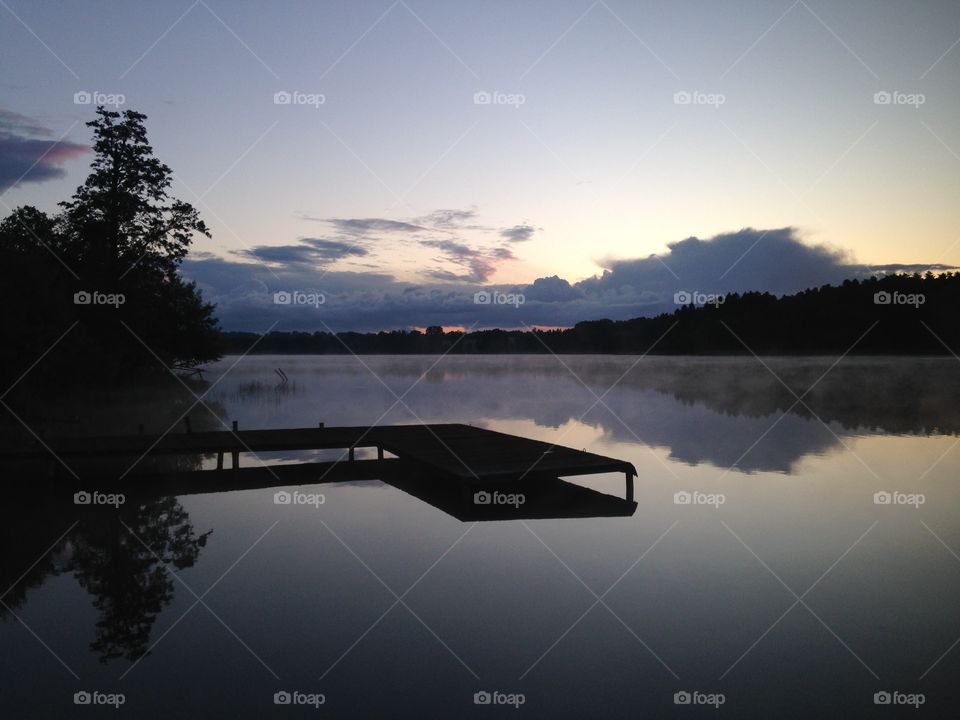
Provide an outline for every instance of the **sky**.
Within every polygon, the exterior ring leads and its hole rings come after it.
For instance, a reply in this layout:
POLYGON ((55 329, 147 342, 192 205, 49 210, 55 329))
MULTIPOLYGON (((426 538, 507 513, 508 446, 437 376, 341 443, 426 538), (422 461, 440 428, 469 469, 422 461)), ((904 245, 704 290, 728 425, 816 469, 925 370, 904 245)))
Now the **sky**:
POLYGON ((782 293, 880 272, 951 269, 960 259, 960 3, 808 0, 707 2, 370 0, 362 2, 61 2, 0 0, 0 216, 25 203, 51 211, 83 181, 90 163, 88 122, 97 103, 144 112, 154 152, 174 170, 173 195, 196 205, 213 235, 197 238, 182 269, 216 305, 226 329, 372 330, 417 327, 566 326, 585 319, 633 317, 674 310, 679 298, 753 289, 782 293))

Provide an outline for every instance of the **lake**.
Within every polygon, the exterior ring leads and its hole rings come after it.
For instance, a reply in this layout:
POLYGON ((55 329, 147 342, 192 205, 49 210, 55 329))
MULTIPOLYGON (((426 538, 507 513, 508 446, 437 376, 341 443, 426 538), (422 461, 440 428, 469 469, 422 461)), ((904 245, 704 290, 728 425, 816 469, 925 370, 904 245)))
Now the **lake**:
MULTIPOLYGON (((195 389, 202 401, 189 414, 194 428, 218 429, 236 419, 241 429, 458 421, 627 460, 636 466, 635 513, 626 517, 553 517, 469 523, 385 481, 361 480, 300 486, 302 503, 276 504, 277 488, 155 497, 112 506, 80 506, 46 491, 5 506, 0 643, 0 717, 55 718, 76 714, 116 717, 492 717, 582 718, 690 717, 697 713, 745 718, 955 716, 960 668, 960 450, 960 362, 948 359, 823 358, 698 358, 602 356, 450 356, 228 356, 210 368, 195 389)), ((111 430, 161 432, 174 428, 194 398, 143 388, 57 417, 67 431, 111 430)), ((340 458, 338 450, 240 457, 243 466, 340 458)), ((622 474, 570 479, 603 494, 624 496, 622 474)))

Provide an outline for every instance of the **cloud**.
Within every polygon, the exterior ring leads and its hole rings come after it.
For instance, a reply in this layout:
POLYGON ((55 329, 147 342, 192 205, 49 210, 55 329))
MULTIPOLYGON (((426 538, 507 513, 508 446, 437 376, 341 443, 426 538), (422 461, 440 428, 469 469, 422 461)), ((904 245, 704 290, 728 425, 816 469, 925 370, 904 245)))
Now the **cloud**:
POLYGON ((582 299, 584 295, 582 290, 573 286, 566 280, 555 275, 549 277, 539 278, 524 289, 525 299, 530 300, 548 302, 563 302, 582 299))
POLYGON ((52 135, 51 131, 25 116, 10 111, 0 110, 0 193, 25 182, 41 182, 65 176, 65 170, 61 167, 66 161, 90 151, 89 146, 69 142, 32 137, 37 135, 46 138, 52 135))
POLYGON ((932 265, 920 264, 896 264, 874 265, 868 267, 876 273, 888 274, 907 273, 911 274, 916 273, 924 274, 928 271, 935 272, 939 272, 950 271, 959 269, 955 266, 937 263, 932 265))
POLYGON ((636 259, 607 261, 603 275, 579 283, 585 291, 597 294, 610 292, 629 293, 629 289, 653 291, 665 296, 679 290, 696 290, 704 292, 727 292, 761 289, 778 295, 843 280, 867 272, 867 266, 855 264, 846 252, 820 244, 805 244, 794 227, 766 230, 746 228, 736 232, 721 234, 705 240, 693 237, 668 244, 668 253, 636 259))
POLYGON ((293 245, 269 246, 261 245, 239 252, 240 255, 263 262, 282 265, 286 264, 320 266, 351 256, 360 257, 367 255, 368 251, 360 246, 342 241, 308 237, 299 239, 299 244, 293 245))
POLYGON ((404 233, 416 233, 428 229, 412 223, 382 218, 353 218, 349 219, 329 218, 321 221, 329 223, 338 231, 352 235, 356 234, 365 235, 375 232, 404 233))
POLYGON ((422 246, 436 248, 442 252, 442 258, 464 269, 463 273, 457 274, 447 270, 429 270, 425 272, 428 276, 441 281, 458 281, 480 283, 486 282, 496 270, 499 262, 514 259, 512 252, 507 248, 496 248, 489 250, 478 249, 453 240, 438 240, 429 239, 421 241, 422 246))
POLYGON ((529 225, 524 224, 506 228, 500 231, 500 235, 511 242, 522 242, 529 241, 534 236, 535 228, 529 225))
MULTIPOLYGON (((781 294, 873 275, 878 269, 895 270, 927 269, 922 265, 889 265, 872 268, 855 262, 846 252, 823 245, 805 243, 794 228, 763 230, 749 228, 705 239, 689 238, 670 244, 667 252, 642 258, 609 260, 603 274, 574 283, 558 276, 541 277, 526 285, 486 285, 498 264, 514 258, 509 247, 479 248, 452 238, 417 238, 416 243, 437 251, 437 260, 447 265, 424 270, 425 283, 403 281, 390 274, 372 271, 349 272, 326 267, 318 274, 317 266, 346 254, 359 256, 366 252, 335 239, 305 238, 295 245, 283 246, 266 261, 268 265, 192 256, 183 265, 185 275, 199 282, 208 300, 218 303, 217 313, 226 329, 263 330, 278 321, 277 329, 372 331, 430 325, 520 328, 527 326, 569 326, 584 320, 608 318, 617 320, 675 311, 674 293, 683 290, 707 293, 755 290, 781 294), (323 292, 327 301, 318 308, 273 305, 272 293, 282 290, 323 292), (480 288, 524 295, 523 304, 475 304, 474 295, 480 288)), ((952 268, 934 265, 933 270, 952 268)))
POLYGON ((439 209, 427 215, 414 219, 416 223, 434 228, 447 229, 458 229, 463 228, 466 223, 475 219, 477 214, 475 209, 462 210, 456 209, 439 209))
POLYGON ((0 131, 5 132, 33 136, 49 137, 53 135, 51 130, 39 124, 33 119, 18 113, 0 108, 0 131))

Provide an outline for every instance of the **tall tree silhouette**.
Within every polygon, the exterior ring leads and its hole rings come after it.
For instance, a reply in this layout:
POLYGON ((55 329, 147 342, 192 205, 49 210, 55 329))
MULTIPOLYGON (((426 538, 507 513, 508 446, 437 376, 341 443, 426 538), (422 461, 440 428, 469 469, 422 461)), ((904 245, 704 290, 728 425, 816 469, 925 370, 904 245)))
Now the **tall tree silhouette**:
POLYGON ((89 175, 70 200, 60 203, 63 212, 52 218, 34 207, 20 207, 0 223, 0 260, 4 305, 23 311, 10 314, 27 356, 21 359, 9 352, 0 357, 5 369, 16 370, 16 365, 28 365, 37 357, 30 352, 37 345, 42 351, 74 322, 78 323, 59 351, 43 365, 59 378, 88 377, 94 369, 109 377, 146 368, 178 365, 193 366, 219 357, 219 336, 213 305, 204 302, 195 284, 182 279, 178 270, 196 234, 211 235, 194 206, 170 196, 172 170, 153 155, 145 127, 146 115, 132 110, 117 112, 98 107, 96 119, 86 123, 93 131, 94 157, 89 175), (44 287, 44 297, 37 308, 38 287, 44 287), (97 302, 108 295, 113 302, 97 302))
POLYGON ((64 209, 64 231, 70 241, 72 253, 91 274, 100 274, 105 282, 117 282, 132 272, 155 273, 164 280, 171 281, 176 277, 177 267, 187 252, 194 232, 211 236, 196 210, 189 203, 169 198, 172 171, 156 157, 147 140, 144 114, 130 110, 119 113, 99 107, 97 111, 98 118, 86 124, 94 130, 94 159, 91 173, 69 201, 59 203, 64 209))

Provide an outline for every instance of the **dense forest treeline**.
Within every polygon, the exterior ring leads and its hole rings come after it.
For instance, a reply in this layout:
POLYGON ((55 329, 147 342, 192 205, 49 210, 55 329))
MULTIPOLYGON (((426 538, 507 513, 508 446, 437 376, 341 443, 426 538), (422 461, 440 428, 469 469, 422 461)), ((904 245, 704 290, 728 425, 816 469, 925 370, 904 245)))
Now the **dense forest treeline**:
POLYGON ((671 313, 622 321, 601 320, 581 322, 566 330, 487 330, 471 332, 444 332, 440 326, 419 330, 370 333, 272 332, 261 338, 257 332, 223 332, 225 352, 271 354, 333 354, 536 353, 569 353, 750 354, 863 354, 936 355, 960 352, 960 326, 957 321, 957 310, 960 306, 960 273, 927 273, 845 281, 841 286, 824 286, 781 297, 759 292, 726 295, 721 303, 702 306, 686 305, 671 313))

